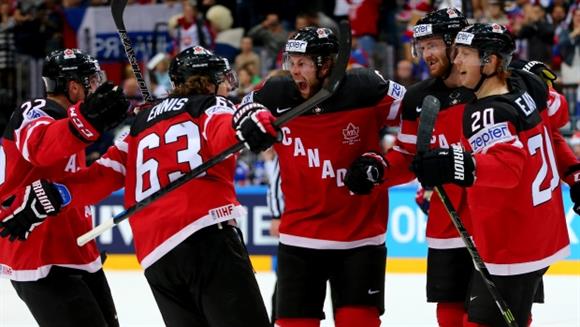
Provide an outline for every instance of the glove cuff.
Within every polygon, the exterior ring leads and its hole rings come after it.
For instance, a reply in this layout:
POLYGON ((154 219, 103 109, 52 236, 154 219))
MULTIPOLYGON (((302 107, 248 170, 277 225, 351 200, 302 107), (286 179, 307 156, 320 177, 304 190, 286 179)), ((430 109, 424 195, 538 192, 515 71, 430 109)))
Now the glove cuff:
POLYGON ((362 156, 374 159, 379 162, 380 162, 383 167, 384 168, 388 168, 388 164, 387 162, 381 154, 375 151, 371 151, 363 154, 362 156))
POLYGON ((570 166, 569 166, 563 174, 562 180, 567 184, 571 186, 576 183, 580 182, 580 164, 575 164, 570 166))
POLYGON ((68 107, 69 126, 74 135, 81 140, 86 143, 90 143, 96 141, 100 136, 99 131, 92 126, 82 115, 80 109, 82 102, 80 101, 72 106, 68 107))

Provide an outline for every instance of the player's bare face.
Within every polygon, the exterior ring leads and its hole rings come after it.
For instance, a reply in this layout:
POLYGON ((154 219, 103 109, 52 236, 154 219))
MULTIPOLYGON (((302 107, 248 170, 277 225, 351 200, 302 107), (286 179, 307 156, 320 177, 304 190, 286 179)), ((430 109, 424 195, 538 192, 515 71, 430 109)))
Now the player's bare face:
POLYGON ((453 61, 459 75, 459 80, 462 86, 469 88, 475 88, 480 79, 481 75, 480 71, 481 63, 478 50, 473 48, 462 46, 458 46, 454 51, 454 57, 453 61))
POLYGON ((222 96, 227 97, 230 92, 232 89, 232 88, 227 80, 224 80, 223 82, 219 84, 217 90, 216 94, 222 96))
POLYGON ((302 97, 306 99, 312 96, 318 88, 319 84, 317 77, 317 71, 315 63, 309 56, 297 55, 290 55, 287 59, 288 70, 290 71, 292 78, 296 84, 302 97))
POLYGON ((417 43, 417 49, 419 53, 423 59, 427 64, 431 76, 436 77, 443 76, 446 72, 450 64, 446 54, 447 47, 445 43, 441 37, 434 37, 426 39, 420 40, 417 43))

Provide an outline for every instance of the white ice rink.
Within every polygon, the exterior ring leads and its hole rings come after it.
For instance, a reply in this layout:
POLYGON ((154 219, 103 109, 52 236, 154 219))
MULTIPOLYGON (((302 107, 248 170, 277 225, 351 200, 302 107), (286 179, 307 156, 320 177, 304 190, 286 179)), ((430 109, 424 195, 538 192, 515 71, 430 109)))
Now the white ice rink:
MULTIPOLYGON (((434 313, 434 305, 425 303, 424 298, 424 290, 425 278, 423 274, 392 274, 388 273, 386 284, 386 313, 382 318, 383 326, 437 326, 434 313)), ((151 293, 141 272, 137 271, 106 271, 113 294, 122 327, 164 326, 151 293)), ((547 275, 544 282, 545 286, 546 304, 536 305, 533 310, 534 320, 533 326, 568 327, 580 327, 580 276, 547 275)), ((7 327, 36 326, 35 322, 23 303, 17 296, 8 280, 0 278, 0 327, 7 327)), ((275 279, 273 273, 266 272, 256 274, 269 311, 270 301, 275 279)), ((325 310, 328 318, 321 323, 321 327, 329 327, 333 325, 328 302, 325 310)))

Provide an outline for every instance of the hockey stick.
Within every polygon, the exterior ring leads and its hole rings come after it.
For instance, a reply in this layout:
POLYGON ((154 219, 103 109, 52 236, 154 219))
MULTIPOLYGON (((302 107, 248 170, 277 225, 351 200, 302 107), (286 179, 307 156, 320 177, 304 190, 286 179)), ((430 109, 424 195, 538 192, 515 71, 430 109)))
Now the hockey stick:
MULTIPOLYGON (((82 246, 118 224, 154 201, 201 174, 210 168, 243 149, 244 147, 243 142, 239 142, 220 153, 154 193, 152 195, 130 207, 77 238, 77 245, 82 246)), ((340 22, 339 49, 337 60, 329 76, 321 89, 309 99, 280 116, 273 124, 278 127, 303 114, 333 95, 338 88, 345 74, 346 69, 350 53, 351 32, 349 23, 346 21, 340 22)))
MULTIPOLYGON (((516 327, 518 326, 512 313, 507 304, 499 292, 488 270, 472 240, 470 235, 463 224, 458 214, 443 187, 437 186, 434 189, 442 200, 443 204, 468 251, 487 288, 499 309, 504 320, 509 327, 516 327)), ((419 120, 419 125, 417 135, 417 155, 423 154, 429 150, 430 143, 434 126, 440 107, 440 103, 438 99, 429 95, 424 99, 419 120)))
POLYGON ((111 13, 125 52, 137 81, 143 97, 146 102, 153 102, 154 100, 148 89, 142 73, 137 61, 134 50, 124 24, 123 15, 128 0, 111 0, 111 13))

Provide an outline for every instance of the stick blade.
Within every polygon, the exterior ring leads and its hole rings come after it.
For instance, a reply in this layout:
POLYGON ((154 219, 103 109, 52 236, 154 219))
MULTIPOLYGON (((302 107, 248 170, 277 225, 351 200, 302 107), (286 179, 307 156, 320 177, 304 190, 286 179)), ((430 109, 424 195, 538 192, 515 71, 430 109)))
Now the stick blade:
POLYGON ((424 98, 422 105, 419 121, 419 125, 417 135, 417 153, 423 153, 429 150, 430 142, 433 130, 438 113, 440 109, 440 102, 435 96, 429 95, 424 98))
POLYGON ((122 30, 122 31, 126 30, 125 27, 123 19, 123 14, 128 1, 129 0, 112 0, 111 3, 111 11, 114 22, 118 30, 122 30))

